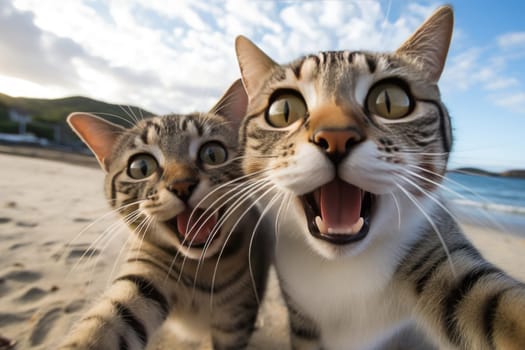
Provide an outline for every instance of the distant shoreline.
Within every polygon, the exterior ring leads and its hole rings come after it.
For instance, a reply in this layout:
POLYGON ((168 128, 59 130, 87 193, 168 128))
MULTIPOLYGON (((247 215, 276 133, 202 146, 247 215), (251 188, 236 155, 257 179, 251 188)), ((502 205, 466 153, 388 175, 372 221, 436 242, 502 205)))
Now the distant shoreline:
MULTIPOLYGON (((76 151, 58 148, 58 147, 41 146, 32 144, 24 144, 4 142, 0 142, 0 153, 15 155, 53 160, 74 164, 98 168, 99 166, 94 156, 76 151)), ((472 167, 463 167, 447 170, 448 173, 455 173, 473 175, 510 178, 525 179, 525 169, 513 169, 501 172, 494 172, 472 167)))
POLYGON ((472 175, 486 176, 497 177, 503 177, 521 179, 525 179, 525 169, 516 169, 508 170, 501 172, 492 172, 478 168, 464 167, 466 168, 461 168, 451 169, 447 171, 450 173, 456 173, 472 175))
POLYGON ((55 148, 33 145, 6 143, 0 143, 0 153, 19 156, 37 158, 58 161, 67 163, 95 168, 99 167, 95 157, 91 155, 78 152, 55 148))

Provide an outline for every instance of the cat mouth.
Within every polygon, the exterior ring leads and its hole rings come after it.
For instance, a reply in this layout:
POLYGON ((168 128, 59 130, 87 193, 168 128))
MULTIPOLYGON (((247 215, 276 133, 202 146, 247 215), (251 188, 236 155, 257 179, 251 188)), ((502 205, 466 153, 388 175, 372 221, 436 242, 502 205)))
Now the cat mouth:
POLYGON ((315 237, 337 245, 342 245, 357 242, 365 238, 369 232, 371 211, 372 211, 373 195, 355 186, 336 178, 330 182, 307 194, 300 197, 305 213, 310 233, 315 237))
POLYGON ((215 228, 219 218, 219 213, 213 213, 212 211, 200 208, 192 208, 186 207, 184 211, 178 214, 174 217, 164 222, 164 223, 178 238, 182 245, 192 248, 202 248, 218 237, 220 233, 219 230, 215 230, 215 228))

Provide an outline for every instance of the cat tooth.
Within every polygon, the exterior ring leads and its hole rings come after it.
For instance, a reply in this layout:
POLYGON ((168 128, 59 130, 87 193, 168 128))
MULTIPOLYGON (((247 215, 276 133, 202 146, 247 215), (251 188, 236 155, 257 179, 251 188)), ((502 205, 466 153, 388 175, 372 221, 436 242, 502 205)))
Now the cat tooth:
POLYGON ((364 220, 363 217, 360 217, 356 223, 352 226, 351 231, 354 234, 359 233, 362 228, 364 224, 364 220))
POLYGON ((325 234, 329 231, 320 216, 316 216, 315 218, 315 222, 320 232, 321 233, 325 234))

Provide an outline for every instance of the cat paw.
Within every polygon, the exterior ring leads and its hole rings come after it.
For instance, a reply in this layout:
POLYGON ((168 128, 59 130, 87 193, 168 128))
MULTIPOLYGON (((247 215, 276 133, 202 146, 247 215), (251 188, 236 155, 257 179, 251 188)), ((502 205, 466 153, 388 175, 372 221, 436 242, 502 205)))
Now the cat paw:
POLYGON ((518 289, 511 289, 504 293, 499 299, 495 301, 491 333, 494 349, 500 350, 521 350, 525 349, 525 285, 518 289))

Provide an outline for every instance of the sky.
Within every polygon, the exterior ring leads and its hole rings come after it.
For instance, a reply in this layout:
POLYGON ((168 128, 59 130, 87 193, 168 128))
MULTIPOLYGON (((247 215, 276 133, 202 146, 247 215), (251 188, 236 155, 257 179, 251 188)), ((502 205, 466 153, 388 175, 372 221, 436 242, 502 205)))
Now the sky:
MULTIPOLYGON (((361 50, 384 51, 394 50, 443 2, 426 0, 258 1, 225 0, 221 1, 187 0, 168 1, 160 0, 0 0, 0 92, 13 96, 52 98, 81 95, 113 103, 139 106, 158 114, 190 112, 209 109, 239 74, 234 47, 235 36, 242 34, 251 39, 277 62, 286 63, 302 55, 323 50, 361 50)), ((493 1, 459 0, 447 2, 455 9, 455 30, 445 69, 440 81, 440 89, 453 121, 455 141, 449 167, 474 166, 495 170, 525 167, 525 21, 521 18, 525 10, 525 1, 493 1)))

